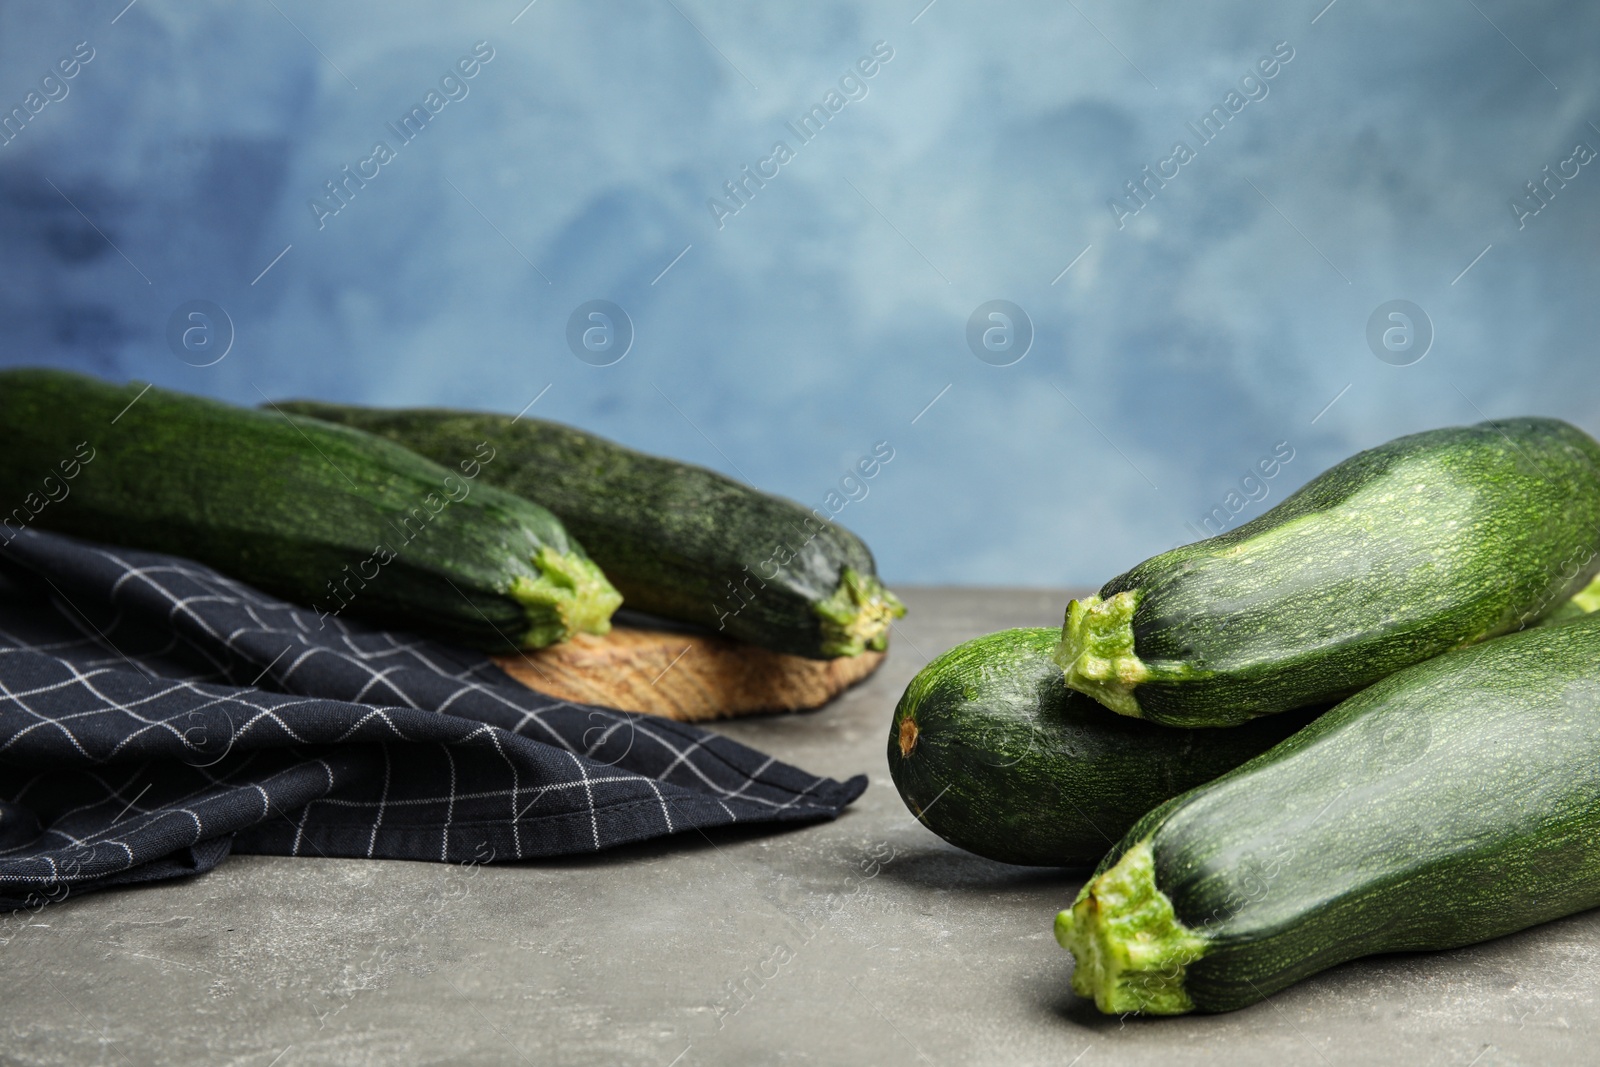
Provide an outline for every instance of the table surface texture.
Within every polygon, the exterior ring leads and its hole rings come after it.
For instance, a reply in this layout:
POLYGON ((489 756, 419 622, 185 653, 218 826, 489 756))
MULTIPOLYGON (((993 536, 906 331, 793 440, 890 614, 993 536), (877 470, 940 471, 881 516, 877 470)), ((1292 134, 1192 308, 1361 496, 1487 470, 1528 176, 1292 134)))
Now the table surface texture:
POLYGON ((1077 893, 1084 872, 1009 867, 955 850, 915 821, 898 798, 884 762, 890 714, 905 683, 932 656, 969 637, 1014 625, 1059 625, 1067 594, 1053 591, 909 588, 889 659, 876 675, 821 712, 720 723, 715 729, 818 774, 870 776, 868 792, 836 822, 768 834, 730 828, 580 858, 468 868, 426 863, 235 856, 202 878, 91 896, 8 921, 0 955, 0 1064, 193 1064, 277 1067, 318 1064, 891 1065, 1134 1065, 1431 1064, 1479 1067, 1600 1062, 1600 911, 1464 950, 1359 960, 1310 979, 1254 1007, 1225 1015, 1154 1019, 1104 1017, 1069 992, 1071 957, 1052 940, 1053 915, 1077 893))

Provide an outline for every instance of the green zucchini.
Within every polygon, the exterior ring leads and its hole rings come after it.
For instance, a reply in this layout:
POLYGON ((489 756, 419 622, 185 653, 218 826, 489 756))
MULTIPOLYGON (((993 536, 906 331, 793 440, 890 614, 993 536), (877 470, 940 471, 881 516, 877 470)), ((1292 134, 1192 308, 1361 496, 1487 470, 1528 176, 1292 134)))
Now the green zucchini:
POLYGON ((1593 612, 1600 608, 1600 579, 1596 579, 1579 592, 1542 619, 1537 624, 1542 625, 1568 621, 1593 612))
POLYGON ((1600 904, 1600 615, 1543 626, 1450 652, 1396 673, 1351 697, 1266 754, 1149 812, 1119 843, 1056 924, 1057 938, 1076 958, 1072 987, 1107 1012, 1225 1011, 1248 1005, 1304 977, 1353 958, 1379 953, 1452 948, 1500 936, 1600 904))
POLYGON ((491 441, 502 460, 484 471, 485 480, 549 507, 583 543, 633 609, 704 626, 775 651, 816 658, 847 656, 885 648, 891 621, 905 612, 902 604, 877 579, 873 557, 861 539, 794 502, 762 493, 708 469, 641 453, 568 426, 529 418, 441 409, 378 409, 290 400, 280 408, 379 434, 435 459, 456 455, 480 441, 491 441))
POLYGON ((334 616, 344 612, 387 625, 423 631, 490 650, 543 646, 580 631, 604 634, 621 598, 551 512, 476 480, 478 470, 493 469, 493 451, 469 445, 444 468, 381 438, 312 420, 234 406, 147 386, 110 384, 80 375, 43 368, 0 371, 0 424, 7 434, 0 469, 0 527, 7 542, 29 524, 101 541, 186 556, 271 593, 334 616))
POLYGON ((1057 658, 1069 686, 1090 694, 1115 711, 1174 726, 1223 726, 1299 706, 1337 699, 1403 667, 1456 647, 1532 625, 1580 589, 1600 570, 1600 443, 1559 419, 1519 418, 1413 434, 1356 455, 1320 475, 1262 516, 1227 533, 1158 555, 1108 582, 1097 596, 1069 603, 1057 658))
POLYGON ((1230 770, 1285 738, 1311 716, 1302 712, 1276 716, 1229 730, 1178 730, 1108 713, 1089 697, 1067 688, 1051 654, 1060 636, 1056 628, 1011 629, 977 638, 940 654, 913 678, 896 708, 889 734, 888 757, 892 778, 909 809, 924 825, 957 847, 1003 862, 1039 866, 1090 866, 1139 818, 1159 803, 1230 770))

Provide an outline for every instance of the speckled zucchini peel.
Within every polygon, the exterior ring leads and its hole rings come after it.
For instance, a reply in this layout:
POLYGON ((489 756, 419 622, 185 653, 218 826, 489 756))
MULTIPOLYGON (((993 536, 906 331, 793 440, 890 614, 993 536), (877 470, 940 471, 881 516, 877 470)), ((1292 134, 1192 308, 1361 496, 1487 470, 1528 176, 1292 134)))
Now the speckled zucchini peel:
POLYGON ((1513 418, 1411 434, 1358 454, 1331 467, 1262 515, 1222 534, 1150 557, 1069 607, 1057 656, 1067 683, 1115 711, 1172 727, 1231 727, 1253 717, 1337 701, 1390 674, 1455 648, 1535 625, 1554 614, 1566 619, 1600 596, 1582 590, 1600 570, 1600 444, 1575 426, 1550 418, 1513 418))
MULTIPOLYGON (((889 624, 905 607, 876 580, 874 558, 863 540, 822 513, 700 466, 642 452, 570 426, 528 416, 434 408, 381 409, 310 401, 279 401, 277 409, 364 430, 449 466, 470 458, 475 478, 549 508, 575 537, 632 610, 692 624, 776 652, 820 660, 886 648, 889 624)), ((892 448, 877 459, 887 463, 892 448)))
POLYGON ((1067 687, 1052 655, 1059 643, 1060 628, 1034 627, 1006 630, 972 639, 939 654, 910 680, 889 722, 885 757, 895 786, 908 809, 929 829, 956 847, 1005 863, 1049 867, 1092 867, 1105 855, 1108 843, 1125 833, 1152 808, 1263 753, 1310 721, 1310 714, 1297 712, 1265 717, 1228 730, 1178 730, 1109 712, 1090 697, 1067 687))
POLYGON ((78 374, 40 367, 0 370, 0 426, 6 427, 8 456, 0 468, 0 498, 21 500, 34 489, 35 471, 52 469, 82 445, 108 457, 83 466, 69 493, 38 516, 39 526, 84 538, 191 558, 268 593, 315 610, 321 625, 343 617, 424 634, 491 652, 546 645, 579 630, 602 631, 620 598, 558 518, 539 504, 480 482, 472 446, 437 463, 381 437, 272 409, 254 410, 137 383, 116 385, 78 374))
POLYGON ((1107 1013, 1223 1012, 1239 1009, 1348 960, 1389 953, 1446 950, 1486 941, 1600 905, 1600 613, 1467 645, 1395 672, 1345 700, 1260 756, 1149 811, 1129 829, 1054 929, 1076 960, 1072 987, 1107 1013))

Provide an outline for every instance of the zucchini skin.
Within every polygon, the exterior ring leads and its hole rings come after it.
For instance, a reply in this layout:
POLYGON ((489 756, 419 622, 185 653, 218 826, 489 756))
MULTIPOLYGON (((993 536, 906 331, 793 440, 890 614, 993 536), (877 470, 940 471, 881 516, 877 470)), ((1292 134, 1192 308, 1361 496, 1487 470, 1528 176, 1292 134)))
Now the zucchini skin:
POLYGON ((1534 624, 1584 587, 1600 568, 1600 445, 1581 430, 1555 419, 1521 418, 1422 432, 1361 453, 1322 473, 1273 509, 1230 532, 1158 555, 1108 582, 1097 597, 1069 605, 1059 660, 1073 684, 1120 712, 1171 725, 1221 726, 1311 703, 1336 700, 1400 668, 1454 648, 1534 624))
POLYGON ((1311 717, 1301 713, 1277 716, 1230 730, 1191 730, 1168 728, 1109 713, 1089 697, 1068 688, 1051 656, 1060 636, 1057 628, 1020 628, 990 634, 961 644, 936 657, 910 682, 895 711, 888 739, 888 763, 901 797, 919 821, 956 847, 1005 863, 1040 866, 1093 866, 1111 843, 1154 806, 1230 770, 1282 740, 1311 717))
POLYGON ((1582 617, 1600 608, 1600 579, 1595 579, 1575 595, 1538 621, 1535 625, 1550 625, 1582 617))
MULTIPOLYGON (((43 368, 0 371, 0 420, 7 446, 0 468, 0 502, 8 506, 6 538, 15 536, 16 519, 95 540, 186 556, 282 598, 337 616, 348 605, 349 614, 495 651, 546 645, 579 629, 604 633, 620 598, 550 512, 359 431, 139 385, 112 385, 86 376, 43 368), (62 475, 81 442, 93 453, 70 478, 62 475)), ((484 459, 470 447, 463 460, 484 459)))
POLYGON ((280 402, 281 409, 351 426, 394 440, 430 458, 450 457, 477 442, 490 440, 501 458, 482 473, 486 481, 547 506, 578 537, 633 609, 697 624, 775 651, 822 659, 885 648, 890 620, 904 613, 902 604, 877 581, 872 553, 858 537, 791 501, 760 492, 706 468, 648 455, 565 425, 531 418, 447 409, 380 409, 305 401, 280 402))
POLYGON ((1108 1011, 1139 1010, 1152 1000, 1157 1011, 1224 1011, 1243 1007, 1318 971, 1367 954, 1452 948, 1487 940, 1600 905, 1600 615, 1539 627, 1452 652, 1392 675, 1337 706, 1269 752, 1147 814, 1103 862, 1070 911, 1058 918, 1057 935, 1091 971, 1073 985, 1108 1011), (1142 973, 1107 982, 1102 964, 1142 926, 1177 950, 1142 973), (1145 856, 1143 917, 1091 949, 1092 934, 1116 927, 1118 902, 1109 896, 1090 906, 1104 884, 1118 885, 1124 899, 1145 856), (1165 928, 1157 914, 1169 904, 1165 928))

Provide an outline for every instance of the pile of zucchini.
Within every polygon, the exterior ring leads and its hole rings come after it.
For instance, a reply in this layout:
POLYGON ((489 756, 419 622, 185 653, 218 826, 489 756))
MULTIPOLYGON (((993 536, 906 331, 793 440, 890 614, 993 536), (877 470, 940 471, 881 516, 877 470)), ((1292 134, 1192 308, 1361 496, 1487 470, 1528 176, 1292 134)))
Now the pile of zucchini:
POLYGON ((797 503, 761 492, 709 469, 638 452, 569 426, 528 417, 443 409, 381 409, 306 401, 286 401, 275 406, 283 412, 356 429, 387 439, 443 464, 486 441, 499 458, 482 469, 484 481, 547 506, 583 544, 632 609, 691 623, 776 651, 822 660, 886 649, 891 621, 905 614, 903 604, 877 579, 873 556, 861 538, 797 503))
POLYGON ((1458 947, 1600 905, 1600 613, 1600 486, 1600 443, 1559 420, 1522 418, 1410 435, 1357 455, 1326 471, 1270 511, 1232 531, 1148 559, 1067 608, 1062 630, 1011 630, 977 639, 939 656, 913 680, 896 709, 887 744, 891 772, 905 802, 924 824, 959 847, 1015 864, 1099 865, 1054 929, 1075 960, 1072 987, 1107 1013, 1235 1010, 1335 964, 1373 953, 1458 947))
POLYGON ((877 579, 872 555, 859 538, 803 507, 699 467, 645 455, 570 427, 526 418, 440 410, 388 411, 302 402, 269 403, 257 411, 139 384, 118 385, 48 368, 0 370, 0 507, 0 548, 29 526, 195 559, 259 588, 316 610, 322 622, 348 615, 493 651, 542 647, 580 633, 604 634, 619 605, 702 626, 772 650, 824 659, 884 649, 891 623, 905 608, 877 579))

